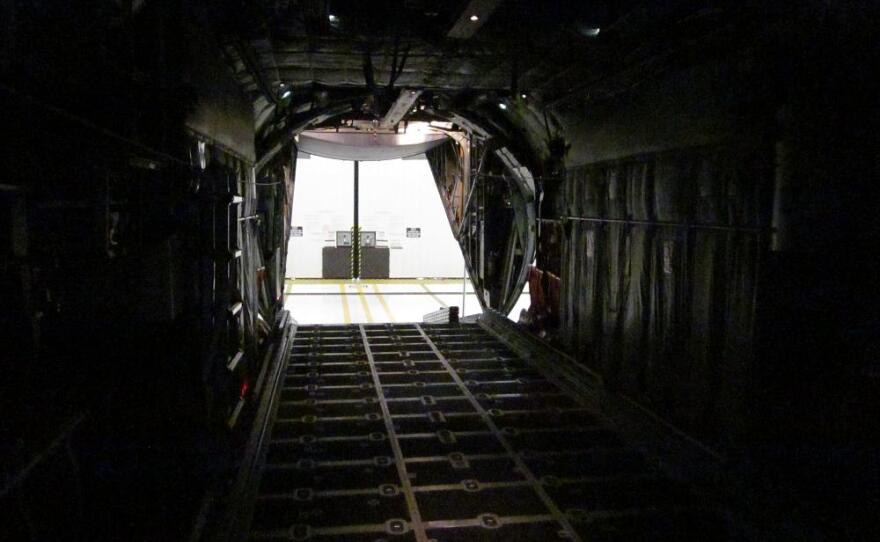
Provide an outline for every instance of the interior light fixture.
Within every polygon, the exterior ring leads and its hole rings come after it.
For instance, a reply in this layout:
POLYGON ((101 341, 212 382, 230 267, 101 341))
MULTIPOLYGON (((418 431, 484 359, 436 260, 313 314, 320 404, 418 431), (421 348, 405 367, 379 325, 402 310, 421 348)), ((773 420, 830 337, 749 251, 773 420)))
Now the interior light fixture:
POLYGON ((470 16, 469 19, 471 22, 475 22, 479 21, 479 16, 475 14, 474 14, 470 16))

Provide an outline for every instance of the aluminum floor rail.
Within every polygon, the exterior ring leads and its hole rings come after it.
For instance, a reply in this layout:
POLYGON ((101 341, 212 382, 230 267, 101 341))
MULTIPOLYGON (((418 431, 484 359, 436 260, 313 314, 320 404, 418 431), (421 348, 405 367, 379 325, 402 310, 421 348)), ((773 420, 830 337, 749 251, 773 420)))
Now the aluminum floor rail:
POLYGON ((684 485, 665 476, 597 416, 529 361, 518 356, 484 328, 474 324, 388 324, 384 325, 298 326, 276 398, 277 405, 264 437, 265 460, 254 472, 256 492, 247 508, 253 512, 240 539, 291 541, 413 541, 680 540, 727 540, 734 531, 726 511, 711 506, 684 485))

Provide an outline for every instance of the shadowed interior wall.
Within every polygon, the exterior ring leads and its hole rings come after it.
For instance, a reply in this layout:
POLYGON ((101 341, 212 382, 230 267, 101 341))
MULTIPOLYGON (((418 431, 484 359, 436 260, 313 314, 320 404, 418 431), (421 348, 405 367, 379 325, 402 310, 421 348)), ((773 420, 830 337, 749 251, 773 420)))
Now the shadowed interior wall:
POLYGON ((565 245, 562 258, 562 326, 564 342, 603 376, 607 385, 639 399, 692 432, 712 442, 740 433, 753 347, 754 303, 758 253, 762 244, 759 213, 761 188, 767 184, 767 153, 761 150, 706 147, 644 156, 568 169, 563 190, 567 220, 561 227, 565 245))
MULTIPOLYGON (((0 497, 0 540, 56 540, 185 539, 206 488, 224 475, 235 443, 226 421, 259 372, 267 329, 258 316, 265 299, 281 299, 269 283, 277 277, 260 242, 273 249, 287 243, 285 237, 268 235, 264 228, 284 225, 266 209, 280 206, 292 178, 265 171, 259 192, 253 179, 254 135, 251 104, 233 80, 194 5, 151 1, 135 12, 111 3, 90 9, 58 3, 33 5, 14 1, 2 7, 13 9, 17 22, 0 43, 0 112, 10 133, 0 168, 0 227, 14 232, 14 242, 0 235, 0 320, 7 363, 0 426, 0 479, 12 489, 0 497), (249 354, 231 371, 229 361, 240 349, 249 354), (15 478, 34 457, 37 462, 30 477, 15 478)), ((279 306, 260 314, 271 323, 279 306)), ((292 166, 279 157, 276 170, 292 166)))
POLYGON ((540 262, 563 283, 557 340, 600 374, 608 387, 619 390, 721 453, 740 474, 761 476, 794 491, 815 514, 835 515, 837 532, 876 532, 868 511, 876 496, 876 427, 869 414, 877 409, 878 292, 875 284, 878 238, 877 133, 867 128, 877 123, 876 83, 865 78, 879 64, 867 13, 855 5, 826 10, 810 4, 750 31, 743 50, 713 58, 707 49, 700 62, 677 68, 609 100, 569 100, 558 112, 570 143, 565 179, 546 193, 540 262), (566 220, 567 215, 595 220, 566 220))

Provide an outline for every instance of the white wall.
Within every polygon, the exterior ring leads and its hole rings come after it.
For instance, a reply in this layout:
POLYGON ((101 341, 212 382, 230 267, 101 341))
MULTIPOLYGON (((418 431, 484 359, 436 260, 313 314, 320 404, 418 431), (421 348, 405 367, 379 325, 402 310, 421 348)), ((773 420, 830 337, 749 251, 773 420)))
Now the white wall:
MULTIPOLYGON (((379 246, 390 246, 390 277, 395 278, 432 277, 461 277, 463 268, 463 257, 452 233, 427 161, 423 156, 419 159, 360 162, 360 224, 363 231, 376 231, 379 246), (405 237, 407 227, 421 229, 421 237, 413 239, 405 237)), ((321 274, 321 247, 335 245, 335 230, 350 230, 352 225, 353 183, 353 163, 311 156, 308 160, 298 159, 292 213, 292 226, 303 226, 303 237, 291 237, 286 275, 297 278, 319 278, 321 274)))
POLYGON ((335 245, 335 231, 340 230, 348 230, 352 227, 353 183, 353 163, 312 157, 311 159, 297 159, 292 214, 292 226, 303 226, 303 237, 291 237, 289 247, 286 273, 288 277, 306 277, 321 278, 321 247, 335 245))

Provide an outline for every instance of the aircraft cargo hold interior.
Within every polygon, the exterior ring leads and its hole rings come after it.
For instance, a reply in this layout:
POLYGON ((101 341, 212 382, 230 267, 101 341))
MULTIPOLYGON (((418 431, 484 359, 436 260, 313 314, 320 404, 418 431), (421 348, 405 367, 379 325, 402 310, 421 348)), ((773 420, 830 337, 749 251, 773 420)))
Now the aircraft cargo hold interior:
POLYGON ((4 123, 0 180, 0 328, 3 338, 0 416, 0 541, 362 542, 752 540, 875 540, 880 538, 880 257, 879 4, 870 1, 734 0, 0 0, 0 119, 4 123))

